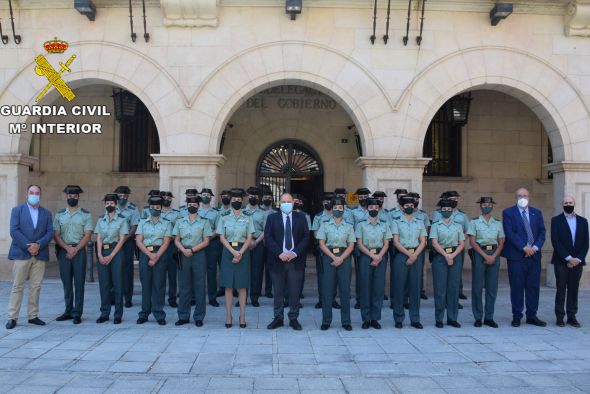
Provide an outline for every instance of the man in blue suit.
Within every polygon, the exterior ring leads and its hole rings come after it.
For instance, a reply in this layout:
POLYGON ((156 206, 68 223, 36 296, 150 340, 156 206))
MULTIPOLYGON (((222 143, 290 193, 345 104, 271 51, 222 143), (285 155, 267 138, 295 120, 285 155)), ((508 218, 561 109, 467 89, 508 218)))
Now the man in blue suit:
POLYGON ((512 326, 519 327, 523 316, 524 303, 526 295, 526 323, 542 327, 546 326, 546 322, 540 320, 537 316, 540 286, 541 264, 541 250, 545 240, 546 231, 541 211, 529 206, 529 193, 527 189, 521 188, 516 191, 517 204, 503 211, 503 225, 507 241, 501 255, 507 259, 508 265, 509 281, 511 289, 511 298, 513 319, 512 326))
POLYGON ((10 223, 10 233, 12 241, 9 251, 8 258, 14 261, 13 272, 13 284, 9 300, 7 329, 12 329, 16 326, 22 301, 24 282, 29 278, 28 317, 28 322, 37 325, 46 325, 38 316, 39 308, 39 298, 41 283, 43 279, 45 270, 45 264, 49 259, 48 245, 53 237, 52 215, 49 211, 39 205, 41 190, 38 185, 30 185, 27 190, 27 202, 12 209, 10 223))

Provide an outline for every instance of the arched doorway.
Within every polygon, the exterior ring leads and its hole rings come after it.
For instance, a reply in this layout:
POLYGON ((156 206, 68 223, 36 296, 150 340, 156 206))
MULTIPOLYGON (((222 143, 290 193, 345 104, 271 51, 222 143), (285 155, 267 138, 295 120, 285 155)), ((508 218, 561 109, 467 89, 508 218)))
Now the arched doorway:
POLYGON ((313 149, 301 141, 293 140, 285 140, 272 145, 265 150, 258 161, 256 175, 258 185, 268 185, 273 192, 275 203, 278 204, 281 193, 285 192, 301 194, 305 200, 305 210, 312 214, 321 210, 321 201, 323 190, 323 168, 318 156, 313 149))

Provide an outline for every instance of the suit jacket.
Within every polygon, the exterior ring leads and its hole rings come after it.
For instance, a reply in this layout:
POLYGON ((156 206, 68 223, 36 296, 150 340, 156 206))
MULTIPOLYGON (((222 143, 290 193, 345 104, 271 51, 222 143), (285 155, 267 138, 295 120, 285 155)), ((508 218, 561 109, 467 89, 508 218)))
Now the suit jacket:
POLYGON ((32 257, 27 250, 27 244, 32 243, 38 243, 40 247, 39 253, 36 257, 38 260, 49 261, 49 253, 48 244, 53 238, 53 233, 52 216, 50 211, 40 206, 38 216, 37 227, 34 228, 30 212, 27 203, 12 208, 10 223, 10 233, 12 240, 8 256, 9 260, 27 260, 32 257))
MULTIPOLYGON (((268 252, 268 260, 270 264, 270 269, 275 270, 281 267, 284 263, 279 259, 279 255, 283 252, 284 230, 283 216, 281 212, 276 212, 268 216, 264 231, 264 242, 268 252)), ((288 264, 295 264, 296 269, 303 269, 305 265, 306 254, 309 241, 309 229, 306 218, 303 213, 292 212, 292 223, 291 223, 294 246, 293 251, 298 257, 288 264)))
MULTIPOLYGON (((522 217, 520 208, 515 205, 507 208, 503 212, 503 226, 506 237, 506 242, 501 255, 509 260, 522 260, 525 256, 523 249, 527 244, 527 235, 522 217)), ((536 246, 538 249, 537 255, 540 259, 542 247, 545 241, 546 231, 542 214, 540 210, 532 207, 528 207, 529 215, 529 220, 533 235, 534 241, 532 246, 536 246)))
POLYGON ((552 218, 551 223, 551 241, 554 249, 551 262, 553 264, 567 264, 566 257, 571 256, 581 260, 581 265, 585 265, 585 257, 589 249, 589 236, 588 221, 583 217, 576 215, 576 229, 575 242, 573 241, 571 231, 564 214, 563 213, 552 218))

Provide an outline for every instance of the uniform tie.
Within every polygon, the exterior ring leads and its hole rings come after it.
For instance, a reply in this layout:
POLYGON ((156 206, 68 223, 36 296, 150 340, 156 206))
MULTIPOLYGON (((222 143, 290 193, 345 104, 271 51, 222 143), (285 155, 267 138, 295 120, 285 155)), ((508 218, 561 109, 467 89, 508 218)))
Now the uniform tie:
POLYGON ((287 215, 286 225, 285 234, 285 248, 290 251, 293 247, 292 242, 292 233, 290 215, 287 215))
POLYGON ((532 246, 534 243, 534 238, 531 226, 529 221, 526 215, 525 210, 522 210, 522 217, 524 224, 525 230, 527 234, 527 241, 529 246, 532 246))

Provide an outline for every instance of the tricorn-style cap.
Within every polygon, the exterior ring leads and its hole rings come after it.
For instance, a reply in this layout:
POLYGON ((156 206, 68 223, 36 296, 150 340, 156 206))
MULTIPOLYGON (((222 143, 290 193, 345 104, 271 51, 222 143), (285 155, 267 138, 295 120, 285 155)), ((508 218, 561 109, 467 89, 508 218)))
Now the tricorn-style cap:
POLYGON ((214 195, 213 191, 209 188, 204 188, 201 190, 201 194, 203 193, 207 193, 211 196, 215 196, 214 195))
POLYGON ((118 200, 118 195, 113 193, 109 193, 104 196, 103 201, 108 201, 117 202, 118 200))
POLYGON ((83 193, 83 190, 77 185, 66 185, 63 191, 66 194, 79 194, 83 193))
POLYGON ((487 196, 483 196, 479 198, 479 200, 475 203, 482 204, 487 203, 496 204, 492 197, 487 196))
POLYGON ((131 194, 131 191, 129 187, 127 186, 118 186, 114 191, 113 193, 120 194, 131 194))
POLYGON ((356 192, 357 195, 370 195, 371 193, 369 189, 367 188, 358 188, 356 192))

